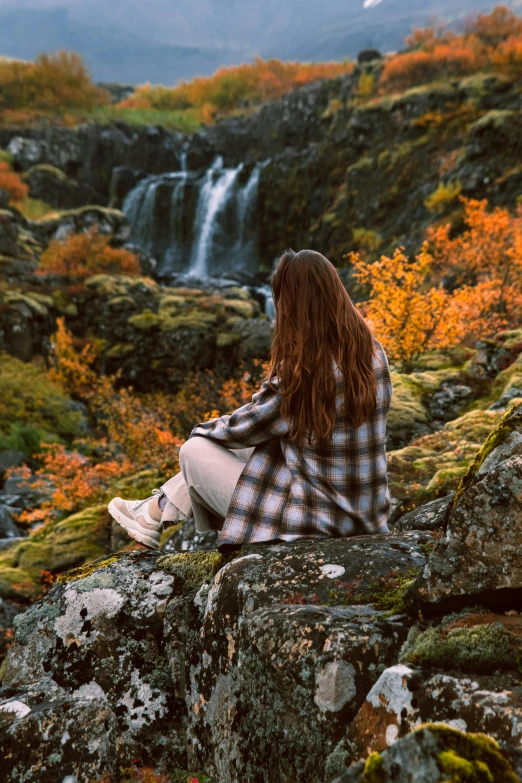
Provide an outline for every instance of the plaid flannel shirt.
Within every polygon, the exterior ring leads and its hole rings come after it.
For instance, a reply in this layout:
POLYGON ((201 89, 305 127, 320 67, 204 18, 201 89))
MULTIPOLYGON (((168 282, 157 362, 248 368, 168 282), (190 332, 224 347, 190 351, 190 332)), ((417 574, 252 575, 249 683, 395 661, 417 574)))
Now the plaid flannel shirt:
POLYGON ((287 437, 288 425, 280 414, 281 394, 265 382, 249 403, 234 412, 198 425, 192 431, 190 437, 199 436, 210 438, 231 449, 255 446, 254 450, 237 484, 219 539, 219 547, 279 539, 289 541, 308 536, 333 537, 389 532, 387 524, 390 511, 390 499, 387 482, 386 438, 386 420, 391 401, 392 387, 386 354, 378 343, 374 363, 377 379, 377 405, 373 416, 358 428, 351 427, 343 413, 343 374, 337 371, 337 421, 331 442, 325 445, 299 444, 287 437))

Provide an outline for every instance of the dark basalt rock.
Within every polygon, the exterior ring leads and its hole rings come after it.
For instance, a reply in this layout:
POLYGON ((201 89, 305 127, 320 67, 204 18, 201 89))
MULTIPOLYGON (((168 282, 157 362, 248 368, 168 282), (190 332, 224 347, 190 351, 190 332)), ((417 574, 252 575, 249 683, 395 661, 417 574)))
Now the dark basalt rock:
POLYGON ((92 187, 68 178, 60 169, 50 165, 41 164, 31 167, 24 177, 24 181, 29 185, 29 193, 32 198, 39 199, 58 209, 70 209, 89 204, 98 204, 105 206, 109 202, 106 196, 98 192, 92 187))
POLYGON ((448 509, 453 497, 452 495, 448 495, 416 508, 398 519, 393 526, 393 532, 399 532, 413 530, 419 530, 430 531, 442 529, 446 518, 448 509))

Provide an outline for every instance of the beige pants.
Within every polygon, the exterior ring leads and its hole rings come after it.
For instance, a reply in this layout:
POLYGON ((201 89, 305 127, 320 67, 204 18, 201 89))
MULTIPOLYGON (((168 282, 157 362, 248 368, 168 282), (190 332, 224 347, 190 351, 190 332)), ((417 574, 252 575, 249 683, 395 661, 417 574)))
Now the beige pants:
POLYGON ((180 451, 180 472, 161 487, 168 499, 168 503, 164 510, 162 520, 172 522, 194 518, 197 532, 202 533, 221 527, 222 523, 225 518, 237 483, 254 448, 231 450, 207 438, 201 437, 194 437, 185 442, 180 451))

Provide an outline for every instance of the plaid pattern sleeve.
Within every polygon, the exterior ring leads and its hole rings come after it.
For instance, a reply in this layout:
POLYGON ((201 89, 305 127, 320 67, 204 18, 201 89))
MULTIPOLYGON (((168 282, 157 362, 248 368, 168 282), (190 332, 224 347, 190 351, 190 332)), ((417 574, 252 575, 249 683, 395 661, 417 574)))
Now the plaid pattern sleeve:
MULTIPOLYGON (((288 425, 281 417, 280 413, 281 395, 266 381, 262 386, 260 391, 253 395, 252 402, 245 405, 234 412, 197 425, 192 431, 190 437, 197 436, 209 437, 232 449, 252 446, 256 446, 271 439, 283 437, 288 431, 288 425)), ((277 387, 277 382, 272 385, 277 387)))
POLYGON ((386 438, 386 420, 391 401, 392 387, 385 351, 377 344, 374 365, 377 382, 377 406, 371 418, 358 428, 352 427, 344 412, 344 380, 341 373, 337 373, 337 420, 331 443, 324 445, 300 444, 287 437, 288 427, 280 415, 281 394, 265 383, 249 404, 228 415, 197 425, 190 435, 211 438, 230 448, 254 446, 254 450, 236 486, 219 539, 219 547, 238 546, 242 544, 274 540, 292 541, 305 536, 336 537, 373 533, 387 533, 390 504, 387 479, 386 438))

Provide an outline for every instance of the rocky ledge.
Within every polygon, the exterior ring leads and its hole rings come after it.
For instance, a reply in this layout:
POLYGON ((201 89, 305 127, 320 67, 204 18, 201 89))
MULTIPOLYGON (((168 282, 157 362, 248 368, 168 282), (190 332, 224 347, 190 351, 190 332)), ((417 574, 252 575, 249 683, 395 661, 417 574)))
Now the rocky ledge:
POLYGON ((189 770, 202 770, 218 783, 264 783, 324 781, 409 781, 413 763, 423 773, 422 781, 517 781, 522 773, 522 687, 519 664, 522 647, 522 618, 517 611, 522 582, 518 560, 522 542, 522 508, 517 467, 522 455, 522 407, 513 407, 487 441, 449 505, 423 515, 421 529, 347 539, 305 539, 296 543, 248 547, 229 560, 214 551, 176 553, 117 553, 63 574, 48 594, 15 619, 16 635, 8 655, 0 702, 1 779, 45 783, 68 777, 80 783, 109 778, 116 783, 132 760, 178 779, 189 770))

